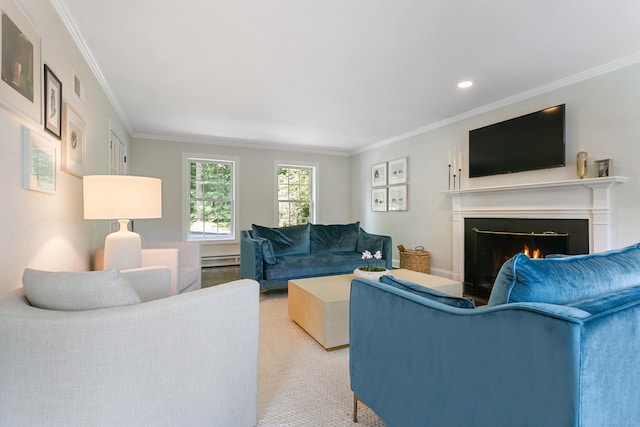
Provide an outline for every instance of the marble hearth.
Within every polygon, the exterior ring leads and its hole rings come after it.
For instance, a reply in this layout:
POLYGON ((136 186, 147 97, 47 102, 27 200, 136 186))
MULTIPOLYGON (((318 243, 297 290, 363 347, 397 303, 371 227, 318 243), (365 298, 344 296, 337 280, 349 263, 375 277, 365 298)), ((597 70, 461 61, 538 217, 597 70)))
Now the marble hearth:
POLYGON ((452 279, 462 281, 464 277, 464 240, 465 218, 520 218, 543 219, 587 219, 589 224, 589 252, 598 252, 610 249, 612 231, 610 190, 616 184, 626 182, 626 177, 615 176, 610 177, 583 179, 537 183, 463 189, 443 192, 452 199, 452 261, 452 279))

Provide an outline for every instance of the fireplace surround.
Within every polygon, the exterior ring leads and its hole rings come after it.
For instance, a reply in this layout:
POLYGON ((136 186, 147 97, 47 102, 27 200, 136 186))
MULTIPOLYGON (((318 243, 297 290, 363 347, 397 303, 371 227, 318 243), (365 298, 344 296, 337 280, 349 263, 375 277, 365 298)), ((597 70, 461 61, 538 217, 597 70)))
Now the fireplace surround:
POLYGON ((587 252, 601 252, 612 248, 611 242, 614 225, 611 218, 612 205, 611 198, 611 189, 617 184, 627 182, 627 177, 614 176, 606 177, 487 187, 469 188, 443 192, 451 198, 452 206, 452 279, 463 282, 465 277, 465 223, 467 218, 501 218, 524 219, 562 219, 586 221, 588 247, 587 252))

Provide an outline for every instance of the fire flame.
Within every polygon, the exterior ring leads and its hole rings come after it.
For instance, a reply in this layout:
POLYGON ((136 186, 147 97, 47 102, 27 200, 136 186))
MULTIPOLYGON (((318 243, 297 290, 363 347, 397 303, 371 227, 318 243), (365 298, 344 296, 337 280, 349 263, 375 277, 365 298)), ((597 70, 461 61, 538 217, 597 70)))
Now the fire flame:
POLYGON ((523 253, 529 257, 530 258, 541 258, 542 256, 540 249, 534 249, 532 255, 528 246, 526 245, 524 245, 523 253))

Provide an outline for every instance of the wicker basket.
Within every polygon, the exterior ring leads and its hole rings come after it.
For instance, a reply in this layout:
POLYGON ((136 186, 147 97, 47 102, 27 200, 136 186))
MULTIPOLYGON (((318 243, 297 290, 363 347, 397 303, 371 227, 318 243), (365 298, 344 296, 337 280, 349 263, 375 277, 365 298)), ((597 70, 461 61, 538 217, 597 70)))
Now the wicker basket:
POLYGON ((406 249, 401 245, 399 246, 400 252, 400 268, 411 270, 427 274, 430 274, 430 252, 425 250, 423 246, 418 246, 413 250, 406 249))

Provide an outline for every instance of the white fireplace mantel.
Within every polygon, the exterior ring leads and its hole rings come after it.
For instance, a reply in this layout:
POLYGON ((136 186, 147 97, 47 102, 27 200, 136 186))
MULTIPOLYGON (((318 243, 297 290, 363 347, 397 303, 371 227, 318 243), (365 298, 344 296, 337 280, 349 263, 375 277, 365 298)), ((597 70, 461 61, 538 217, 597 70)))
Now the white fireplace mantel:
POLYGON ((464 218, 544 218, 589 219, 589 244, 591 252, 598 252, 611 249, 611 233, 612 235, 610 190, 614 185, 628 181, 628 177, 614 176, 608 177, 557 181, 474 188, 447 191, 443 192, 452 198, 453 264, 453 280, 461 280, 464 276, 464 218))

